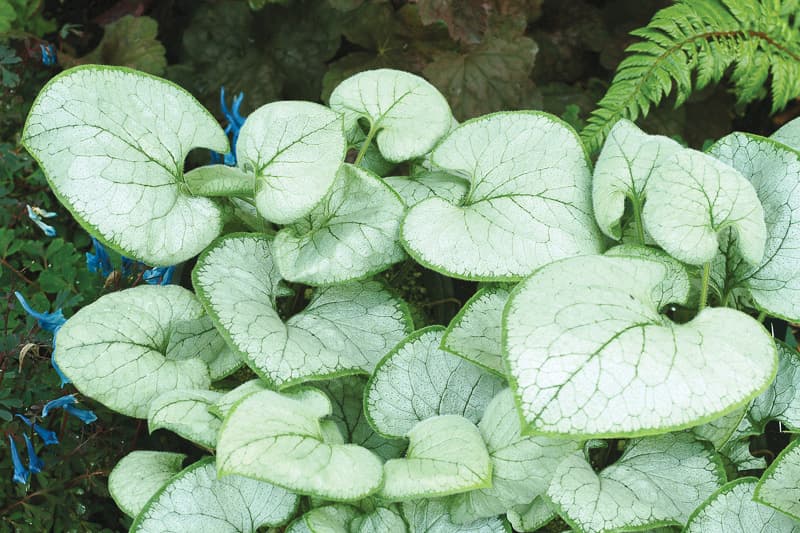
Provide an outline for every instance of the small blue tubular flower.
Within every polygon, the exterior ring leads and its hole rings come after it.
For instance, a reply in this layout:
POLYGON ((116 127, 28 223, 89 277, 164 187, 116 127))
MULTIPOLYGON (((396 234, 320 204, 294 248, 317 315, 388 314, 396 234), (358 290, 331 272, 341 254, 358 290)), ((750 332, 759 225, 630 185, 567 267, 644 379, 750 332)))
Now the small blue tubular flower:
POLYGON ((8 435, 9 440, 12 460, 14 468, 13 481, 22 484, 26 484, 30 476, 30 472, 23 464, 20 458, 16 445, 12 435, 8 435))
POLYGON ((55 228, 44 222, 43 218, 54 218, 57 214, 53 212, 49 212, 35 206, 26 205, 28 216, 44 233, 48 237, 53 237, 57 234, 55 228))
POLYGON ((81 409, 74 407, 70 405, 64 407, 65 411, 81 420, 85 424, 89 424, 94 422, 97 420, 97 416, 90 410, 81 409))
POLYGON ((88 270, 93 273, 100 272, 103 277, 107 277, 113 270, 110 258, 103 244, 93 237, 91 237, 95 253, 86 252, 86 261, 88 270))
POLYGON ((62 371, 57 364, 55 360, 55 339, 54 337, 51 353, 51 365, 56 372, 60 380, 60 387, 63 388, 67 384, 71 383, 71 381, 62 371))
POLYGON ((171 283, 174 275, 175 266, 170 266, 168 267, 157 267, 144 271, 143 275, 143 279, 147 284, 154 285, 167 285, 171 283))
POLYGON ((22 416, 24 415, 17 414, 16 416, 21 419, 24 423, 30 427, 32 426, 35 433, 37 433, 43 441, 45 445, 50 445, 59 444, 59 441, 55 432, 45 428, 41 426, 37 423, 33 423, 29 418, 22 416))
POLYGON ((51 401, 47 402, 43 408, 42 415, 43 417, 47 417, 50 411, 53 409, 63 408, 66 406, 76 405, 77 401, 71 393, 70 395, 66 395, 51 401))
POLYGON ((51 313, 45 312, 40 313, 32 309, 21 293, 15 290, 15 295, 27 313, 36 319, 40 327, 44 330, 52 333, 54 336, 52 344, 51 364, 60 378, 62 387, 70 381, 63 373, 55 362, 55 335, 66 320, 61 309, 51 313))
POLYGON ((85 424, 89 424, 97 420, 97 416, 91 411, 74 407, 77 402, 73 395, 66 395, 46 403, 42 412, 42 416, 46 417, 52 409, 63 408, 67 413, 80 419, 85 424))
POLYGON ((225 133, 231 137, 231 151, 224 155, 211 151, 211 162, 215 164, 222 162, 228 166, 235 166, 237 162, 236 155, 236 145, 240 131, 247 118, 240 114, 240 108, 244 98, 244 93, 240 92, 233 100, 231 108, 229 109, 226 102, 224 85, 220 90, 220 104, 222 112, 228 122, 225 128, 225 133))
POLYGON ((37 456, 31 440, 27 434, 23 434, 26 444, 29 460, 29 464, 28 468, 30 472, 34 474, 39 473, 43 470, 45 465, 43 460, 37 456))
POLYGON ((40 44, 40 46, 42 57, 42 63, 46 66, 54 66, 57 62, 57 53, 55 48, 53 44, 40 44))
POLYGON ((61 308, 51 313, 47 312, 37 312, 32 308, 21 293, 15 290, 15 295, 18 300, 26 312, 37 320, 39 326, 46 331, 55 334, 66 321, 61 308))

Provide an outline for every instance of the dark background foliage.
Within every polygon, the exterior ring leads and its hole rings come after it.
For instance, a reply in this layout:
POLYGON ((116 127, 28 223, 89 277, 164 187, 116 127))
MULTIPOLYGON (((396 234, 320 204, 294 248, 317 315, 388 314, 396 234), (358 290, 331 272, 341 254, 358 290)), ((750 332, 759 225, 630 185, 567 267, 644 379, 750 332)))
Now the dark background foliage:
MULTIPOLYGON (((19 306, 12 292, 20 290, 37 310, 62 310, 67 317, 102 294, 141 282, 140 272, 124 277, 118 268, 106 277, 87 271, 84 253, 91 250, 89 238, 52 196, 41 172, 17 143, 27 111, 40 87, 59 70, 87 62, 124 65, 164 76, 187 88, 220 118, 220 87, 224 86, 229 97, 244 91, 243 114, 278 98, 325 101, 333 88, 347 76, 368 69, 384 67, 407 70, 424 76, 446 95, 459 121, 501 109, 535 108, 559 115, 579 130, 602 96, 627 46, 635 40, 628 32, 646 24, 657 10, 671 3, 664 0, 427 0, 405 1, 357 0, 161 0, 0 0, 0 295, 3 330, 0 343, 0 531, 119 531, 129 525, 108 496, 105 477, 119 458, 135 448, 177 450, 197 456, 201 453, 177 437, 159 431, 149 437, 144 423, 116 415, 85 399, 83 407, 95 409, 99 420, 90 426, 64 414, 39 421, 58 434, 61 444, 38 449, 47 466, 26 486, 14 484, 7 435, 21 436, 27 429, 14 414, 39 415, 44 402, 74 391, 69 385, 63 390, 50 366, 51 335, 41 331, 19 306), (58 235, 50 239, 27 216, 26 203, 58 214, 51 221, 58 235), (43 62, 42 47, 52 45, 58 63, 49 66, 43 62)), ((649 132, 668 134, 695 148, 736 128, 765 134, 800 112, 797 100, 779 115, 770 116, 768 101, 741 106, 722 84, 694 94, 677 110, 667 102, 639 123, 649 132)), ((383 275, 412 303, 420 323, 447 323, 475 286, 402 263, 383 275)), ((207 152, 192 155, 196 163, 208 162, 207 152)), ((774 443, 759 443, 767 456, 774 443)))

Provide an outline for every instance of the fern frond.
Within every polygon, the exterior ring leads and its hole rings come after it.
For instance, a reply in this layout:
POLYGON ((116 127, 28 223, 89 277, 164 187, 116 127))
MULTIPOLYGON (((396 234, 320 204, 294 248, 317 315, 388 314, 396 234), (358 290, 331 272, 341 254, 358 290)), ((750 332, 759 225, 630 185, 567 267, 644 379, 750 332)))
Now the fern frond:
POLYGON ((681 105, 693 91, 718 82, 728 74, 739 103, 748 103, 769 93, 764 88, 769 81, 773 112, 780 110, 800 92, 800 0, 679 0, 676 4, 658 11, 648 25, 631 33, 642 39, 626 48, 627 56, 620 64, 609 88, 590 117, 581 135, 590 152, 598 151, 612 125, 622 118, 636 120, 674 92, 676 106, 681 105))

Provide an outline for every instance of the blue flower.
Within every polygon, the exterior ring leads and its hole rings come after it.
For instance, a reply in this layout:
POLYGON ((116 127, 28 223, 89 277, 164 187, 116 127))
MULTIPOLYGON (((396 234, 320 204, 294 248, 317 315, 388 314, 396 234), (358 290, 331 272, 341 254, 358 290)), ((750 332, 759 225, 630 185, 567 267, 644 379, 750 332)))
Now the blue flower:
POLYGON ((54 218, 57 214, 53 212, 49 212, 35 206, 26 205, 28 216, 44 233, 47 237, 54 237, 56 234, 56 229, 44 222, 42 218, 54 218))
POLYGON ((30 472, 23 464, 21 460, 14 440, 12 435, 8 435, 9 440, 12 460, 14 468, 13 481, 22 484, 26 484, 30 476, 30 472))
POLYGON ((85 424, 89 424, 94 422, 97 420, 97 416, 90 410, 80 409, 69 405, 64 407, 64 410, 68 413, 78 418, 85 424))
POLYGON ((107 277, 113 270, 110 258, 103 244, 92 236, 91 238, 95 252, 94 254, 86 251, 86 260, 88 270, 93 273, 100 272, 103 277, 107 277))
POLYGON ((224 130, 227 135, 231 136, 231 144, 232 150, 223 156, 215 152, 211 151, 211 162, 217 164, 221 162, 228 166, 235 166, 237 162, 236 155, 236 145, 240 131, 246 120, 239 112, 244 95, 241 91, 233 100, 231 108, 229 109, 226 102, 224 85, 220 90, 220 102, 222 112, 228 122, 224 130))
POLYGON ((24 434, 23 436, 25 440, 29 459, 29 471, 34 474, 38 473, 42 471, 45 465, 43 460, 37 456, 31 440, 27 434, 24 434))
POLYGON ((43 330, 55 334, 66 321, 61 308, 51 313, 47 312, 37 312, 32 308, 21 293, 15 290, 15 295, 18 300, 26 312, 31 316, 37 320, 38 324, 43 330))
POLYGON ((40 44, 40 46, 42 57, 42 63, 46 66, 54 66, 57 62, 57 53, 55 48, 53 44, 40 44))
POLYGON ((71 393, 70 395, 66 395, 54 400, 52 400, 46 403, 43 409, 42 414, 43 417, 47 417, 51 409, 63 408, 66 406, 76 405, 77 401, 71 393))
POLYGON ((51 313, 45 312, 40 313, 32 309, 21 293, 15 291, 15 295, 27 313, 36 319, 40 327, 44 330, 53 333, 54 337, 52 343, 51 364, 60 378, 62 387, 70 381, 63 373, 55 362, 55 353, 56 347, 55 335, 66 320, 61 309, 57 309, 56 311, 51 313))
POLYGON ((175 266, 171 266, 167 267, 157 267, 144 271, 143 275, 143 279, 147 284, 156 285, 167 285, 172 282, 175 266))
POLYGON ((73 395, 66 395, 46 403, 43 409, 42 414, 43 417, 47 417, 51 409, 62 408, 68 413, 78 418, 86 424, 92 423, 98 419, 92 411, 81 409, 74 407, 77 402, 73 395))
POLYGON ((24 423, 30 427, 32 426, 34 431, 36 432, 43 441, 45 445, 59 444, 59 441, 55 432, 52 431, 41 426, 37 423, 33 423, 30 419, 23 416, 24 415, 17 414, 16 416, 21 419, 24 423))

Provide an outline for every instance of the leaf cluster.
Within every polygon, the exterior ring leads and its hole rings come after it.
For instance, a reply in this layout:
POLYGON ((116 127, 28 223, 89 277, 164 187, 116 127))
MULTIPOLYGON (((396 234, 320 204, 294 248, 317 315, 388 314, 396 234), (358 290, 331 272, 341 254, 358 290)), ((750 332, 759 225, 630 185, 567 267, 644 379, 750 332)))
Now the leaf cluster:
POLYGON ((797 2, 793 0, 682 0, 673 5, 658 11, 648 25, 631 32, 641 40, 627 47, 627 56, 619 65, 613 80, 581 134, 591 153, 596 152, 613 125, 622 118, 633 120, 645 115, 665 98, 674 93, 677 108, 692 94, 729 75, 738 103, 745 104, 770 95, 773 112, 779 111, 800 92, 800 34, 797 2))
POLYGON ((201 530, 211 522, 237 532, 285 526, 287 531, 503 531, 508 525, 533 532, 558 516, 575 530, 588 533, 677 526, 689 531, 797 530, 797 505, 779 488, 793 483, 798 459, 790 446, 760 481, 743 475, 765 467, 747 448, 773 421, 798 428, 798 353, 769 334, 760 322, 767 316, 800 322, 799 271, 793 254, 799 243, 800 122, 790 122, 770 138, 732 132, 701 153, 622 121, 616 124, 593 167, 576 132, 552 114, 525 111, 488 114, 458 125, 443 94, 419 76, 391 69, 367 70, 344 80, 331 91, 329 106, 300 101, 272 102, 251 112, 238 135, 235 165, 208 165, 185 172, 182 164, 192 147, 228 151, 227 134, 190 93, 160 78, 123 68, 89 66, 67 70, 46 85, 31 110, 21 138, 59 199, 85 229, 121 254, 160 266, 193 260, 192 291, 180 286, 138 286, 103 296, 71 317, 58 333, 56 362, 80 392, 119 413, 146 420, 151 431, 166 429, 212 454, 187 466, 173 452, 135 450, 120 462, 109 477, 110 492, 136 531, 201 530), (407 304, 379 275, 403 261, 451 280, 478 282, 482 286, 445 327, 414 322, 407 304), (124 110, 121 118, 95 109, 124 110))

